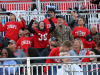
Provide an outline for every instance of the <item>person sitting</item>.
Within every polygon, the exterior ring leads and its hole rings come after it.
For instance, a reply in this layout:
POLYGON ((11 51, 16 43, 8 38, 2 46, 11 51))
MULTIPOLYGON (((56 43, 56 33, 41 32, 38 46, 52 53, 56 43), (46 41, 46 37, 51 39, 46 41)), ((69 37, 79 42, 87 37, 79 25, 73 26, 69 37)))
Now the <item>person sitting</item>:
MULTIPOLYGON (((74 50, 70 50, 68 53, 71 55, 69 56, 85 56, 87 52, 88 51, 83 50, 84 47, 82 41, 79 39, 75 39, 74 42, 74 50)), ((73 58, 72 57, 71 62, 81 62, 82 60, 82 58, 73 58)))
MULTIPOLYGON (((18 67, 9 67, 1 68, 0 66, 0 75, 5 75, 3 74, 8 75, 9 75, 10 72, 10 75, 14 75, 14 71, 16 74, 17 68, 18 67)), ((13 52, 11 52, 9 48, 3 48, 1 51, 1 58, 15 58, 15 55, 14 57, 13 52)), ((17 64, 16 61, 12 60, 6 60, 4 61, 0 61, 0 65, 16 65, 17 64)))
POLYGON ((74 38, 74 39, 79 38, 82 40, 82 43, 83 41, 86 37, 86 36, 90 34, 88 29, 85 27, 82 26, 85 24, 85 19, 83 17, 79 17, 79 18, 78 22, 79 26, 75 27, 72 32, 72 34, 74 38))
POLYGON ((95 25, 91 25, 90 30, 90 35, 93 36, 98 34, 97 29, 95 25))
MULTIPOLYGON (((96 64, 90 65, 92 64, 88 65, 88 72, 89 70, 88 75, 99 75, 100 75, 100 70, 99 72, 100 68, 100 64, 96 65, 98 64, 94 62, 100 62, 100 58, 98 57, 94 57, 96 58, 90 58, 90 62, 94 63, 96 64), (98 71, 98 72, 95 71, 99 70, 98 71), (94 72, 91 72, 92 71, 94 72), (93 73, 94 74, 92 74, 92 73, 93 73), (97 74, 97 73, 98 73, 99 74, 97 74)), ((90 56, 95 55, 100 55, 99 51, 96 49, 91 49, 89 53, 90 56)))
MULTIPOLYGON (((47 48, 42 51, 41 56, 48 56, 52 50, 52 49, 57 47, 57 41, 59 40, 54 37, 51 37, 49 40, 50 47, 47 48)), ((46 59, 42 60, 45 62, 46 62, 46 59)))
MULTIPOLYGON (((70 64, 72 65, 67 65, 68 64, 66 63, 71 63, 71 59, 69 58, 62 58, 61 61, 62 63, 66 64, 66 65, 62 65, 64 66, 59 69, 57 69, 57 75, 68 75, 66 74, 71 75, 83 75, 82 72, 79 72, 83 70, 79 67, 80 66, 73 64, 75 65, 70 64), (78 72, 75 72, 76 71, 78 72)), ((70 56, 70 54, 66 52, 62 52, 58 55, 61 56, 70 56)))
POLYGON ((49 45, 49 40, 51 32, 53 32, 53 31, 55 28, 55 26, 52 20, 50 19, 52 18, 47 16, 48 19, 51 24, 51 27, 50 28, 46 28, 45 23, 42 21, 39 22, 38 27, 38 28, 33 29, 32 26, 33 23, 37 18, 34 17, 29 24, 28 29, 30 32, 31 33, 35 34, 34 35, 34 40, 33 38, 34 44, 34 48, 37 48, 38 51, 40 56, 41 56, 41 51, 42 53, 43 49, 47 48, 49 45))
MULTIPOLYGON (((26 54, 27 57, 39 57, 39 55, 38 50, 32 47, 29 47, 26 54)), ((33 70, 33 75, 41 75, 41 67, 39 65, 37 70, 37 66, 35 66, 34 65, 33 70), (37 72, 38 69, 38 74, 37 72)), ((32 64, 41 63, 43 62, 40 60, 30 60, 31 65, 32 64)), ((31 69, 31 71, 32 71, 32 70, 31 69)), ((32 72, 31 73, 32 75, 32 72)))
POLYGON ((91 49, 92 48, 96 48, 96 44, 95 43, 92 39, 92 36, 91 35, 87 35, 85 39, 86 40, 83 40, 84 49, 87 50, 85 49, 90 48, 91 49))

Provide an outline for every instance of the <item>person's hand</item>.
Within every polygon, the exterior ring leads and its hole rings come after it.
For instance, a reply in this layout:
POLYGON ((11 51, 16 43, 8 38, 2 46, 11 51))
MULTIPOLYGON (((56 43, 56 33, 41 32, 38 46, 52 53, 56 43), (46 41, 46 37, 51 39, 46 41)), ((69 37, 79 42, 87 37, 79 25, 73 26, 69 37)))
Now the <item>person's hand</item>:
POLYGON ((0 22, 2 22, 2 16, 0 19, 0 22))
POLYGON ((38 19, 36 17, 32 17, 34 18, 32 19, 36 21, 38 19))
POLYGON ((76 20, 74 21, 78 20, 78 18, 73 16, 73 20, 76 20))
POLYGON ((22 20, 21 14, 17 17, 20 18, 22 20))
POLYGON ((80 36, 83 37, 84 36, 81 31, 80 36))
POLYGON ((50 19, 52 17, 48 17, 47 15, 47 19, 50 19))

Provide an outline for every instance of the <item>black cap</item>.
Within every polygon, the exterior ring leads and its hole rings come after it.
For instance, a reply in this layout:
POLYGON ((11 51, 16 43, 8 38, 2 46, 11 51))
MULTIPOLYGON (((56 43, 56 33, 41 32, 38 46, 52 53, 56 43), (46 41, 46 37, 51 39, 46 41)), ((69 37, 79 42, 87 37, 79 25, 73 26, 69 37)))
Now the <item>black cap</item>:
POLYGON ((24 32, 24 29, 28 29, 28 26, 24 27, 22 29, 24 32))
POLYGON ((53 11, 55 14, 55 9, 53 8, 48 8, 48 11, 46 12, 53 11))
POLYGON ((56 41, 54 40, 58 41, 59 40, 54 37, 52 37, 49 39, 49 43, 51 41, 56 41))
POLYGON ((85 39, 85 40, 90 42, 91 40, 92 42, 92 36, 91 35, 87 35, 85 39))
POLYGON ((63 18, 65 21, 65 19, 63 15, 59 15, 55 17, 58 18, 63 18))

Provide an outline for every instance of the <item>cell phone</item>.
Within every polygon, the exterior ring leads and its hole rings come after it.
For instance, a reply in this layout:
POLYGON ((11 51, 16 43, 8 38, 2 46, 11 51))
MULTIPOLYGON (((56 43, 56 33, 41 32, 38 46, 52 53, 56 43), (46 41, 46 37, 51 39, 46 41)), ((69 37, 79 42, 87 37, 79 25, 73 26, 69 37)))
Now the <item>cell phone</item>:
POLYGON ((51 17, 51 14, 45 14, 45 18, 46 18, 48 17, 46 16, 51 17))

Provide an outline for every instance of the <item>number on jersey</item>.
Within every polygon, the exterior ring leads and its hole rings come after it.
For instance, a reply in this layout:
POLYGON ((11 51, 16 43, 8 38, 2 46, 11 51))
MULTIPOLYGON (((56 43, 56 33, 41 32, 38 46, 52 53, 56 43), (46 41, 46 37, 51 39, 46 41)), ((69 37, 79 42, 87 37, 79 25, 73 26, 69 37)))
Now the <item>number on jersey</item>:
POLYGON ((37 38, 41 41, 44 41, 42 40, 46 41, 47 39, 47 35, 49 34, 45 33, 45 34, 38 33, 39 36, 40 34, 40 38, 37 38))

